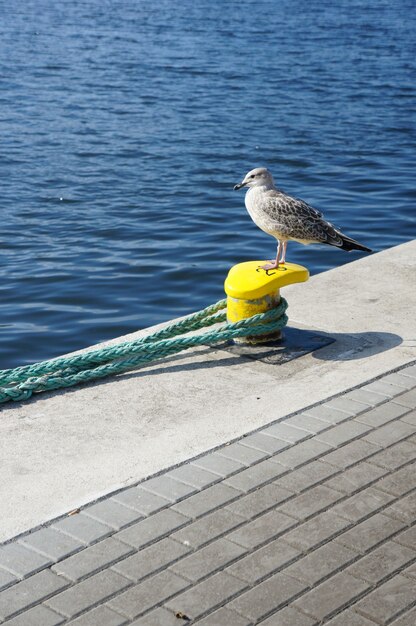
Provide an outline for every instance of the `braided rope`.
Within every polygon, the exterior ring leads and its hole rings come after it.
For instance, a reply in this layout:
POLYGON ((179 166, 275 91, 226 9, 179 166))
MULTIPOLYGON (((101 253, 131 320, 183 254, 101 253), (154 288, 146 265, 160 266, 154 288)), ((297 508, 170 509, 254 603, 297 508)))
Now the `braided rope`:
POLYGON ((286 315, 287 303, 285 299, 281 298, 279 305, 275 308, 268 311, 234 323, 226 323, 225 299, 149 335, 108 347, 87 351, 77 355, 57 358, 8 370, 0 370, 0 402, 27 400, 34 393, 68 387, 81 383, 89 382, 106 376, 118 374, 196 346, 213 344, 237 338, 267 334, 282 329, 287 323, 288 319, 286 315), (222 322, 223 324, 215 329, 195 335, 183 336, 190 332, 199 330, 222 322))

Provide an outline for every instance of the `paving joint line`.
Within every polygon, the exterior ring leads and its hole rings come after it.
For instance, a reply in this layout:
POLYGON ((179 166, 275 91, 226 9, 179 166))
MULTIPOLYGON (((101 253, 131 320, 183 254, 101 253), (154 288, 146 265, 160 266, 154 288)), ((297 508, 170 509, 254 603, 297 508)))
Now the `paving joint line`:
MULTIPOLYGON (((276 508, 273 504, 271 507, 248 519, 241 517, 243 521, 231 530, 228 530, 198 547, 197 549, 192 551, 192 554, 196 552, 202 547, 208 546, 216 540, 225 537, 229 533, 255 520, 274 509, 278 509, 280 505, 289 502, 293 500, 301 494, 305 493, 315 486, 324 485, 336 476, 340 475, 347 469, 354 467, 362 462, 367 462, 367 460, 382 450, 386 450, 399 442, 395 442, 385 448, 381 448, 369 456, 361 459, 347 468, 338 468, 336 472, 330 476, 326 478, 314 485, 307 487, 299 492, 295 492, 283 501, 282 500, 276 508)), ((290 473, 292 469, 288 467, 288 471, 248 491, 247 493, 243 492, 225 504, 221 504, 214 509, 209 511, 196 519, 191 518, 179 527, 175 528, 175 532, 180 529, 185 528, 194 522, 202 519, 208 515, 222 508, 226 509, 228 505, 245 496, 255 492, 255 491, 264 486, 271 484, 290 473)), ((415 460, 413 459, 396 469, 389 469, 385 475, 377 478, 363 486, 358 488, 352 494, 346 494, 333 489, 337 493, 343 493, 342 497, 337 500, 335 504, 341 503, 354 495, 363 491, 369 487, 374 486, 378 481, 391 475, 397 471, 415 462, 415 460)), ((47 569, 71 556, 82 553, 85 549, 102 541, 109 537, 106 537, 90 544, 87 544, 62 559, 59 559, 51 565, 44 566, 22 579, 27 581, 31 576, 40 571, 47 569)), ((390 506, 395 503, 401 498, 408 495, 414 491, 412 489, 402 495, 394 497, 391 501, 375 511, 372 512, 360 520, 360 522, 364 521, 368 519, 378 512, 379 513, 390 506)), ((310 520, 323 513, 328 511, 332 508, 332 504, 329 508, 321 510, 302 520, 298 520, 289 514, 287 515, 298 522, 289 529, 293 530, 305 522, 310 520)), ((170 530, 165 534, 160 536, 141 546, 140 550, 144 549, 156 544, 161 540, 169 536, 172 531, 170 530)), ((263 547, 271 540, 277 539, 287 531, 285 530, 272 538, 270 538, 263 543, 256 546, 256 549, 263 547)), ((316 546, 313 551, 319 547, 321 547, 330 541, 337 538, 340 535, 335 535, 316 546)), ((343 530, 340 534, 346 530, 350 530, 350 526, 355 524, 338 513, 336 515, 345 521, 351 522, 351 524, 343 530)), ((137 548, 122 539, 117 538, 118 541, 134 549, 138 552, 137 548)), ((30 547, 34 552, 43 556, 47 556, 46 554, 35 548, 30 547)), ((85 580, 106 568, 104 567, 83 578, 85 580)), ((307 461, 295 469, 298 469, 318 459, 315 459, 307 461)), ((122 530, 138 523, 142 520, 138 521, 134 521, 125 526, 122 530)), ((18 579, 7 587, 8 589, 22 581, 18 579)), ((121 558, 117 562, 122 561, 132 555, 132 553, 121 558)), ((339 446, 336 450, 340 449, 349 443, 349 441, 339 446)), ((150 519, 160 511, 157 512, 143 519, 150 519)), ((322 454, 329 454, 333 450, 329 450, 322 454)), ((175 539, 170 538, 181 545, 184 545, 175 539)), ((113 530, 112 536, 118 532, 117 530, 113 530)), ((228 540, 237 545, 241 545, 234 541, 228 540)), ((207 487, 200 490, 201 492, 208 488, 207 487)), ((262 461, 260 461, 252 465, 256 465, 262 461)), ((172 507, 173 503, 169 505, 172 507)))
MULTIPOLYGON (((118 590, 109 595, 105 597, 105 600, 101 599, 94 603, 90 605, 85 609, 78 613, 74 614, 70 616, 60 613, 57 609, 52 609, 60 615, 65 618, 65 624, 72 620, 74 620, 85 614, 89 611, 101 605, 103 605, 114 598, 116 596, 131 588, 133 584, 130 579, 129 579, 123 575, 119 575, 127 580, 130 584, 122 589, 123 590, 118 590)), ((72 588, 76 585, 75 584, 54 594, 56 596, 63 592, 67 591, 68 589, 72 588)), ((44 605, 46 601, 51 597, 42 599, 42 605, 44 605)), ((46 604, 47 609, 53 608, 46 604)), ((60 577, 64 577, 63 575, 59 575, 60 577)))
MULTIPOLYGON (((305 589, 291 596, 289 600, 285 601, 277 608, 277 612, 274 608, 269 612, 261 616, 260 620, 264 621, 274 614, 277 613, 285 608, 294 601, 298 600, 305 592, 306 594, 306 589, 305 589)), ((234 606, 233 609, 237 614, 246 619, 251 619, 239 611, 234 606)), ((255 619, 253 623, 261 625, 260 621, 255 619)), ((248 590, 244 590, 237 595, 241 595, 248 590)), ((228 598, 227 603, 228 605, 228 598)), ((198 619, 199 621, 199 616, 198 619)))
MULTIPOLYGON (((39 601, 39 599, 36 600, 27 605, 22 609, 20 609, 14 613, 7 616, 7 618, 0 623, 5 624, 16 617, 21 615, 36 606, 41 605, 46 601, 64 591, 65 591, 71 587, 71 585, 67 585, 66 587, 61 588, 57 591, 51 593, 44 597, 39 601)), ((61 578, 65 578, 62 576, 56 575, 61 578)), ((67 578, 63 580, 67 583, 67 578)))
MULTIPOLYGON (((382 626, 387 626, 391 624, 397 620, 408 612, 413 608, 416 606, 416 599, 409 605, 408 605, 403 609, 396 614, 390 619, 384 622, 382 626)), ((371 617, 370 619, 364 612, 354 610, 355 613, 360 616, 365 617, 365 619, 373 621, 371 617)), ((379 626, 380 625, 376 622, 375 621, 375 626, 379 626)), ((347 607, 353 609, 354 605, 350 606, 352 607, 347 607)), ((354 603, 355 605, 355 600, 354 603)))
MULTIPOLYGON (((356 552, 354 558, 329 573, 317 581, 308 585, 308 589, 303 592, 304 593, 316 588, 320 585, 339 573, 349 568, 361 560, 369 556, 379 548, 381 544, 378 544, 371 547, 372 548, 363 554, 356 552)), ((382 578, 376 582, 372 583, 364 578, 361 578, 355 574, 349 573, 350 576, 368 584, 369 588, 366 593, 370 593, 393 578, 399 573, 405 576, 412 581, 415 579, 406 575, 402 570, 412 565, 416 562, 416 550, 412 550, 415 554, 415 556, 404 565, 400 565, 396 570, 387 574, 382 578)), ((319 549, 322 545, 304 554, 300 554, 300 558, 295 556, 295 561, 299 562, 305 557, 319 549)), ((396 535, 387 538, 388 541, 393 541, 397 535, 416 525, 416 521, 412 526, 397 531, 396 535)), ((284 574, 300 582, 304 582, 301 580, 291 573, 287 572, 284 574)), ((293 564, 293 560, 291 562, 283 565, 282 568, 273 573, 281 572, 285 567, 293 564)), ((350 549, 355 552, 351 547, 350 549)), ((255 583, 264 581, 262 580, 255 583)))
MULTIPOLYGON (((350 392, 361 388, 379 380, 391 374, 400 372, 416 364, 416 358, 406 364, 399 366, 361 383, 301 409, 299 409, 245 434, 229 441, 227 444, 237 443, 249 435, 257 433, 267 427, 283 422, 294 416, 305 412, 316 407, 325 405, 335 399, 343 396, 350 392)), ((140 480, 130 485, 121 487, 83 505, 84 507, 101 502, 118 494, 129 488, 140 486, 151 478, 155 478, 165 474, 172 470, 190 463, 210 453, 216 452, 225 446, 221 444, 211 449, 197 455, 191 458, 163 469, 140 480)), ((69 515, 66 513, 41 524, 27 531, 25 531, 1 543, 0 546, 6 545, 45 527, 66 518, 69 515)), ((362 413, 348 417, 343 423, 355 418, 362 413)), ((394 398, 388 398, 378 406, 394 400, 394 398)), ((368 407, 363 413, 376 407, 363 404, 368 407)), ((329 428, 338 425, 336 424, 330 424, 329 428)), ((409 391, 403 388, 403 394, 409 391)), ((303 440, 305 441, 313 437, 312 433, 310 438, 303 440)), ((176 502, 180 502, 179 498, 176 502)), ((408 378, 415 378, 411 376, 408 378)))
MULTIPOLYGON (((294 562, 299 561, 306 556, 314 552, 323 546, 340 537, 345 532, 349 531, 354 527, 362 523, 364 519, 360 519, 358 522, 350 522, 347 526, 337 533, 319 543, 311 549, 300 553, 290 564, 294 562)), ((355 562, 369 555, 383 543, 387 540, 393 540, 402 532, 416 525, 416 521, 412 524, 408 525, 404 528, 399 529, 393 533, 387 538, 383 538, 379 543, 375 544, 367 551, 362 554, 357 552, 357 558, 352 562, 355 562)), ((237 558, 235 562, 242 560, 247 556, 255 552, 278 538, 280 538, 286 533, 290 532, 302 524, 305 520, 299 521, 299 523, 292 527, 283 531, 277 535, 270 537, 264 542, 256 545, 255 550, 250 550, 245 554, 237 558)), ((277 573, 281 569, 278 569, 257 580, 253 585, 249 583, 250 588, 254 588, 258 584, 270 578, 277 573)), ((320 511, 307 519, 308 521, 323 513, 330 511, 330 507, 328 509, 320 511)), ((376 510, 369 515, 365 519, 367 519, 381 512, 380 510, 376 510)), ((212 572, 197 582, 199 583, 209 578, 214 573, 212 572)), ((331 573, 328 578, 342 570, 343 568, 331 573)), ((223 535, 216 537, 221 539, 225 536, 223 535)), ((230 541, 239 545, 235 541, 228 539, 230 541)), ((235 575, 233 573, 233 577, 240 579, 235 575)), ((322 580, 318 583, 320 584, 325 581, 322 580)), ((281 567, 285 568, 287 564, 286 564, 281 567)), ((401 499, 400 495, 397 499, 401 499)), ((416 492, 416 489, 411 490, 416 492)), ((346 497, 342 500, 348 499, 346 497)), ((233 532, 233 530, 226 532, 233 532)), ((242 593, 246 591, 245 589, 242 593)), ((296 578, 292 576, 292 578, 296 578)), ((354 577, 360 579, 358 577, 354 577)))
MULTIPOLYGON (((353 527, 371 517, 377 513, 381 513, 384 509, 398 501, 403 496, 413 492, 415 490, 410 490, 406 494, 402 494, 396 497, 391 501, 387 504, 379 509, 371 513, 367 516, 356 523, 352 522, 346 526, 343 530, 329 538, 320 543, 315 546, 313 550, 306 551, 306 554, 310 554, 327 543, 337 538, 344 532, 351 529, 353 527)), ((232 562, 236 562, 248 555, 263 547, 272 541, 282 536, 287 532, 296 528, 306 521, 306 519, 296 520, 297 522, 296 524, 286 531, 282 531, 282 532, 273 537, 269 537, 265 542, 256 546, 256 550, 250 550, 244 555, 243 555, 232 562)), ((213 539, 205 544, 204 546, 208 545, 212 543, 216 540, 224 537, 230 532, 239 528, 243 526, 246 521, 247 524, 256 519, 262 515, 262 513, 249 520, 243 519, 242 523, 232 529, 232 531, 229 530, 213 539)), ((379 478, 369 484, 365 485, 359 489, 354 492, 354 494, 362 491, 372 485, 376 482, 382 478, 379 478)), ((319 515, 329 510, 330 510, 331 506, 329 508, 319 511, 308 518, 307 519, 310 520, 319 515)), ((342 502, 349 498, 352 494, 346 494, 336 502, 342 502)), ((85 580, 105 569, 104 567, 94 572, 90 575, 83 578, 85 580)), ((389 471, 383 478, 390 475, 395 473, 399 469, 395 469, 389 471)), ((154 545, 164 537, 158 537, 158 539, 145 546, 154 545)), ((389 539, 393 539, 404 529, 400 529, 400 530, 393 534, 389 539)), ((266 580, 275 573, 278 573, 275 571, 261 579, 261 581, 266 580)), ((189 522, 180 527, 183 528, 192 523, 194 520, 190 518, 189 522)), ((295 494, 285 501, 286 502, 295 498, 299 494, 295 494)), ((185 557, 180 557, 174 561, 170 563, 169 567, 179 560, 185 557)), ((210 577, 213 573, 212 571, 211 573, 199 581, 200 582, 210 577)), ((140 582, 141 582, 157 572, 153 572, 148 576, 144 577, 140 582)), ((203 546, 201 546, 196 549, 192 550, 191 554, 195 553, 203 546)), ((125 557, 118 560, 117 562, 122 561, 132 555, 130 554, 125 557)), ((295 557, 295 561, 301 559, 305 554, 301 553, 297 560, 295 557)), ((371 548, 374 549, 380 545, 383 541, 383 540, 376 545, 371 548)), ((326 478, 322 484, 331 479, 331 477, 326 478)), ((131 579, 123 574, 123 577, 130 581, 131 579)), ((413 460, 404 465, 410 465, 414 462, 413 460)), ((239 544, 229 539, 227 539, 238 546, 239 544)), ((165 537, 168 536, 171 531, 167 531, 169 532, 163 536, 165 537)), ((69 580, 63 575, 60 576, 66 580, 69 580)), ((74 586, 73 581, 70 581, 70 585, 74 586)), ((335 475, 342 473, 342 469, 341 472, 336 472, 335 475)), ((345 519, 340 515, 336 515, 342 519, 345 519)), ((176 543, 181 543, 176 541, 178 540, 173 539, 176 543)), ((15 586, 11 584, 8 588, 15 586)), ((31 607, 26 607, 25 611, 26 610, 31 607)), ((17 584, 18 580, 13 584, 17 584)), ((136 581, 132 581, 133 585, 136 581)), ((77 552, 82 552, 82 548, 81 550, 77 552)), ((126 542, 120 541, 125 544, 126 542)), ((127 544, 130 548, 130 544, 127 544)), ((351 521, 349 520, 343 520, 346 521, 351 521)), ((283 503, 282 501, 279 505, 283 503)), ((111 565, 109 569, 112 567, 111 565)))

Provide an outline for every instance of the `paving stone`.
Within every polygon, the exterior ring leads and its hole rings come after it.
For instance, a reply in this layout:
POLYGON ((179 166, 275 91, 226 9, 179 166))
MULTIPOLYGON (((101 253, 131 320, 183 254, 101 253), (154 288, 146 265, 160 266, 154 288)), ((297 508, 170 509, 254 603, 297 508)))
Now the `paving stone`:
POLYGON ((414 608, 407 612, 392 623, 392 626, 415 626, 416 622, 416 607, 414 607, 414 608))
POLYGON ((145 612, 186 588, 190 583, 182 578, 167 570, 154 575, 147 579, 132 587, 123 593, 118 595, 107 603, 110 607, 131 619, 141 616, 145 612))
POLYGON ((414 428, 410 425, 405 423, 400 420, 395 420, 384 425, 367 433, 364 438, 369 442, 384 448, 396 443, 400 440, 410 436, 414 433, 414 428))
POLYGON ((410 608, 415 602, 415 582, 399 574, 383 584, 360 601, 354 608, 358 612, 364 616, 377 622, 377 624, 386 624, 399 615, 408 607, 410 608))
POLYGON ((285 420, 285 424, 299 428, 300 428, 312 434, 315 434, 330 427, 328 423, 317 418, 306 414, 307 413, 301 413, 285 420))
POLYGON ((410 389, 414 387, 416 383, 412 379, 405 375, 401 372, 396 372, 383 377, 383 381, 387 383, 395 385, 406 389, 410 389))
POLYGON ((72 626, 122 626, 127 623, 128 620, 105 606, 100 606, 79 617, 74 620, 69 622, 72 626))
POLYGON ((227 568, 226 572, 253 585, 260 580, 282 568, 293 561, 299 556, 300 551, 286 543, 281 538, 268 543, 263 547, 249 554, 227 568))
POLYGON ((113 500, 117 501, 126 506, 135 509, 143 516, 147 516, 160 510, 170 505, 171 501, 151 493, 143 489, 139 486, 126 489, 113 496, 113 500))
POLYGON ((8 587, 18 581, 18 578, 9 572, 2 569, 0 569, 0 590, 4 589, 8 587))
MULTIPOLYGON (((345 500, 335 505, 331 510, 336 514, 352 522, 358 522, 386 506, 386 505, 395 497, 370 487, 349 497, 345 500)), ((383 513, 387 513, 385 509, 383 513)))
POLYGON ((314 548, 337 535, 350 525, 348 521, 336 515, 329 511, 320 514, 290 531, 284 535, 284 540, 300 550, 306 551, 314 548))
POLYGON ((348 393, 348 398, 368 405, 372 407, 379 405, 385 402, 390 396, 383 394, 377 393, 373 391, 366 388, 361 388, 352 391, 348 393))
POLYGON ((414 526, 402 532, 394 538, 395 542, 408 547, 412 549, 416 549, 416 526, 414 526))
POLYGON ((218 539, 218 540, 186 557, 177 562, 169 568, 171 571, 193 582, 196 582, 221 569, 246 553, 246 550, 240 546, 224 539, 218 539))
POLYGON ((138 523, 115 534, 114 538, 133 546, 137 548, 141 548, 154 541, 163 537, 173 531, 183 526, 190 521, 188 517, 170 509, 164 509, 150 517, 140 521, 138 523))
POLYGON ((339 541, 344 545, 363 554, 381 543, 404 527, 403 523, 397 520, 392 519, 380 513, 376 514, 360 523, 350 530, 345 532, 339 537, 339 541))
MULTIPOLYGON (((404 575, 412 578, 416 578, 416 564, 413 564, 401 573, 404 575)), ((416 552, 415 555, 416 557, 416 552)))
POLYGON ((245 437, 239 442, 243 445, 259 450, 268 454, 269 455, 273 454, 288 447, 289 443, 280 439, 273 437, 268 436, 262 432, 249 435, 245 437))
POLYGON ((403 496, 414 488, 416 487, 416 464, 412 463, 403 467, 395 472, 395 473, 385 477, 377 483, 377 489, 383 490, 396 496, 403 496))
POLYGON ((292 607, 286 607, 271 616, 264 621, 261 622, 261 626, 315 626, 319 623, 313 618, 301 613, 292 607))
POLYGON ((7 626, 58 626, 64 622, 65 618, 57 614, 53 611, 42 605, 38 605, 33 608, 28 610, 7 622, 7 626))
POLYGON ((397 570, 401 569, 410 562, 416 559, 416 551, 400 545, 392 541, 388 541, 374 550, 372 552, 355 563, 348 568, 348 572, 355 577, 360 578, 369 583, 377 584, 397 570))
POLYGON ((396 502, 387 508, 383 511, 385 515, 390 516, 403 521, 410 525, 412 523, 416 520, 416 492, 415 492, 405 497, 400 499, 396 502))
POLYGON ((109 569, 97 573, 46 601, 47 605, 54 610, 64 615, 69 618, 75 617, 84 611, 100 602, 104 601, 132 584, 130 580, 109 569))
POLYGON ((392 402, 388 402, 369 411, 357 417, 356 420, 362 423, 367 424, 375 428, 385 424, 394 420, 405 414, 410 410, 406 407, 401 406, 392 402))
POLYGON ((416 426, 416 410, 413 410, 405 414, 401 417, 401 421, 402 421, 409 424, 413 426, 416 426))
POLYGON ((269 459, 258 463, 224 480, 224 483, 234 488, 247 492, 275 479, 287 470, 283 466, 273 463, 269 459))
POLYGON ((167 566, 190 552, 190 548, 169 538, 165 538, 136 553, 114 565, 113 569, 124 576, 138 582, 149 575, 167 567, 167 566))
POLYGON ((311 462, 299 469, 293 470, 275 481, 273 484, 295 492, 301 492, 329 478, 338 472, 340 470, 319 460, 311 462))
POLYGON ((175 502, 196 492, 198 490, 194 487, 183 483, 167 476, 162 475, 146 481, 141 484, 142 488, 166 499, 172 502, 175 502))
POLYGON ((293 497, 293 493, 272 483, 263 486, 252 492, 242 497, 227 505, 227 509, 247 519, 251 519, 254 517, 267 510, 275 507, 289 498, 293 497))
POLYGON ((273 437, 290 443, 296 443, 305 439, 310 438, 311 434, 307 431, 300 428, 289 425, 286 421, 280 421, 268 427, 262 429, 262 433, 273 437))
POLYGON ((182 619, 175 616, 175 614, 168 610, 164 608, 158 608, 151 611, 144 616, 132 622, 130 622, 130 626, 174 626, 189 625, 189 620, 182 619))
POLYGON ((241 496, 241 492, 223 483, 218 483, 179 502, 171 507, 172 509, 194 519, 230 502, 241 496))
POLYGON ((195 465, 191 463, 188 463, 178 467, 164 475, 166 478, 169 477, 180 481, 197 488, 200 489, 207 487, 220 480, 218 475, 195 465))
POLYGON ((110 537, 87 548, 70 557, 59 562, 51 568, 54 572, 76 582, 87 576, 97 572, 102 569, 109 566, 132 553, 135 550, 131 547, 110 537))
POLYGON ((50 560, 55 561, 65 558, 85 547, 85 543, 71 537, 54 529, 47 527, 36 531, 20 539, 19 543, 25 546, 33 549, 47 556, 50 560))
POLYGON ((275 510, 273 510, 260 516, 227 535, 228 539, 244 547, 252 549, 262 544, 266 541, 273 539, 288 529, 297 524, 296 520, 275 510))
POLYGON ((402 441, 386 449, 382 450, 373 456, 369 460, 370 463, 393 470, 397 469, 410 462, 416 459, 416 446, 408 441, 402 441))
POLYGON ((374 622, 368 620, 360 615, 349 610, 345 610, 335 617, 328 622, 325 622, 326 626, 375 626, 374 622))
POLYGON ((316 436, 317 440, 324 442, 333 447, 337 447, 361 436, 370 431, 371 427, 360 423, 356 421, 350 420, 350 421, 337 425, 321 433, 316 436))
POLYGON ((357 558, 357 553, 341 544, 335 540, 330 542, 311 552, 285 569, 285 574, 290 575, 311 587, 346 566, 357 558))
POLYGON ((193 461, 194 464, 219 475, 222 477, 226 477, 242 469, 246 466, 237 461, 215 453, 210 453, 199 458, 193 461))
MULTIPOLYGON (((335 409, 343 412, 347 414, 351 417, 359 414, 369 409, 369 405, 360 401, 350 398, 348 392, 337 398, 331 400, 323 405, 328 409, 335 409)), ((320 419, 324 419, 323 417, 320 419)))
POLYGON ((275 463, 285 467, 293 469, 298 467, 323 455, 331 449, 329 445, 312 438, 297 444, 297 445, 290 448, 279 453, 275 456, 270 458, 269 462, 275 463))
POLYGON ((413 366, 404 367, 406 368, 401 369, 399 373, 404 376, 413 377, 411 378, 416 378, 416 365, 411 365, 413 366))
POLYGON ((340 493, 322 485, 318 485, 299 495, 287 502, 283 504, 279 507, 279 512, 283 513, 302 521, 307 519, 311 516, 324 509, 328 508, 342 497, 340 493))
POLYGON ((190 589, 166 602, 166 606, 171 610, 175 612, 180 611, 192 619, 196 619, 224 604, 232 598, 238 593, 245 589, 247 584, 223 572, 221 572, 194 586, 190 589))
POLYGON ((55 593, 63 589, 69 585, 69 582, 53 573, 48 570, 44 570, 3 591, 0 595, 0 618, 6 619, 34 605, 55 593))
POLYGON ((356 599, 369 588, 368 584, 351 576, 344 572, 339 572, 304 595, 299 599, 294 602, 294 606, 303 612, 314 617, 319 620, 323 620, 330 617, 356 599))
POLYGON ((387 400, 391 399, 400 394, 403 393, 403 388, 393 384, 387 382, 383 379, 377 380, 362 387, 363 391, 367 391, 376 393, 382 396, 387 400))
POLYGON ((225 534, 228 531, 234 528, 244 522, 243 518, 229 511, 221 509, 208 514, 182 529, 172 534, 172 538, 180 542, 198 549, 210 541, 225 534))
POLYGON ((304 584, 290 577, 286 576, 282 573, 277 573, 248 591, 244 593, 230 603, 230 607, 251 620, 255 621, 267 616, 272 612, 277 610, 285 605, 302 592, 305 588, 304 584))
MULTIPOLYGON (((30 547, 25 547, 15 542, 0 546, 0 566, 18 577, 25 577, 34 574, 52 563, 52 560, 30 549, 30 547)), ((0 582, 5 579, 6 585, 9 578, 2 573, 3 578, 0 578, 0 582)))
POLYGON ((368 463, 364 461, 347 469, 342 473, 327 481, 326 485, 331 488, 349 495, 364 487, 373 483, 382 477, 388 472, 385 469, 368 463))
POLYGON ((372 456, 380 451, 380 447, 372 444, 362 439, 358 439, 358 440, 351 442, 336 450, 331 452, 323 457, 321 461, 341 469, 345 469, 358 462, 372 456))
POLYGON ((244 446, 239 443, 234 443, 232 444, 223 446, 216 451, 217 454, 238 462, 246 466, 250 466, 251 464, 264 459, 269 455, 264 452, 244 446))
POLYGON ((198 622, 198 626, 250 626, 251 622, 237 613, 226 608, 221 608, 198 622))
POLYGON ((83 514, 101 522, 116 530, 119 530, 128 525, 141 519, 142 515, 137 511, 125 506, 111 498, 110 498, 87 507, 83 510, 83 514))
MULTIPOLYGON (((330 425, 336 424, 344 421, 349 419, 351 416, 357 414, 354 412, 346 412, 332 406, 329 406, 327 404, 319 405, 310 409, 306 409, 302 412, 309 416, 314 417, 323 421, 330 425)), ((364 409, 369 407, 364 406, 364 409)))
POLYGON ((103 538, 110 535, 113 531, 111 527, 88 517, 82 513, 80 513, 65 518, 52 524, 52 528, 70 535, 83 543, 90 544, 103 538))

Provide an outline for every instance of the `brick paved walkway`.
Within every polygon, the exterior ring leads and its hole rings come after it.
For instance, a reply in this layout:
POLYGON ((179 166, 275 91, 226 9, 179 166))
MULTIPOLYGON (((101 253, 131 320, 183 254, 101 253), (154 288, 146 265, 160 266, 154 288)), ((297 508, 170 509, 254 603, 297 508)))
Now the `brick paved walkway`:
POLYGON ((314 626, 370 626, 375 624, 416 625, 416 364, 332 400, 278 422, 161 475, 122 491, 0 547, 0 621, 8 626, 54 626, 65 623, 80 626, 177 626, 191 624, 202 626, 314 626))

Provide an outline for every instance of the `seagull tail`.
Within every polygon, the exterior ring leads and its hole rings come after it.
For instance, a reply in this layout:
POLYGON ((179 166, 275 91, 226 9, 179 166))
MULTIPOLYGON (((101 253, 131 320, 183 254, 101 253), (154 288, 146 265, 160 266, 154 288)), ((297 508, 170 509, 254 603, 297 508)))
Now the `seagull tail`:
POLYGON ((342 239, 342 246, 338 246, 343 250, 347 251, 356 250, 367 252, 371 252, 373 251, 369 248, 361 244, 355 240, 350 238, 346 236, 341 233, 339 233, 342 239))

